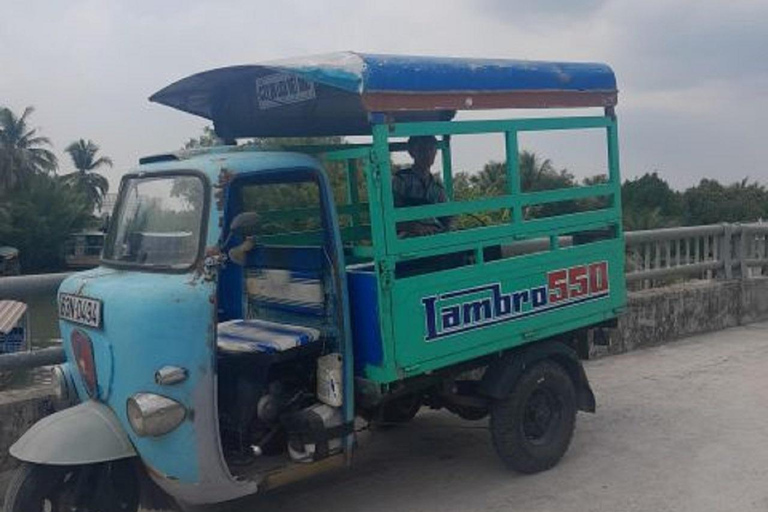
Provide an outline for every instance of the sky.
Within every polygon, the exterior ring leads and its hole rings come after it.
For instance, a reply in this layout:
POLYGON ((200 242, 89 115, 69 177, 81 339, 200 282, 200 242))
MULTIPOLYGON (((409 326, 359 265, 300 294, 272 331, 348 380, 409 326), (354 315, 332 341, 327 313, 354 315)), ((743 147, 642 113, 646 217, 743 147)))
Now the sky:
MULTIPOLYGON (((732 183, 745 177, 768 183, 768 0, 391 0, 375 2, 359 0, 204 1, 192 0, 0 0, 0 104, 20 113, 30 104, 36 108, 31 122, 53 141, 62 174, 73 169, 62 148, 79 137, 93 139, 116 165, 103 173, 116 185, 120 175, 134 166, 140 156, 178 149, 187 140, 200 134, 207 121, 146 101, 152 93, 185 76, 211 68, 341 50, 399 54, 605 62, 615 70, 620 90, 618 108, 622 173, 626 179, 656 170, 678 190, 697 184, 704 177, 732 183)), ((522 140, 522 145, 581 177, 599 172, 605 164, 603 141, 596 133, 559 139, 548 136, 522 140)), ((504 159, 501 140, 469 139, 457 141, 455 169, 477 171, 487 161, 504 159)), ((526 117, 541 112, 494 112, 492 117, 526 117)))

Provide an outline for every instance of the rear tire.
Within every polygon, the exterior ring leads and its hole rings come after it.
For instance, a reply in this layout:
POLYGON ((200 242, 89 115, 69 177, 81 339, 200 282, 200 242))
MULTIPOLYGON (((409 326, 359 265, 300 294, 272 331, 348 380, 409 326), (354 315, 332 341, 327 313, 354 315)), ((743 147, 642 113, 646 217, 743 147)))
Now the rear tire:
POLYGON ((550 469, 560 460, 568 448, 573 434, 577 409, 575 388, 572 380, 564 368, 553 361, 542 361, 523 373, 508 396, 493 403, 491 408, 490 429, 495 450, 507 467, 519 472, 529 474, 550 469))

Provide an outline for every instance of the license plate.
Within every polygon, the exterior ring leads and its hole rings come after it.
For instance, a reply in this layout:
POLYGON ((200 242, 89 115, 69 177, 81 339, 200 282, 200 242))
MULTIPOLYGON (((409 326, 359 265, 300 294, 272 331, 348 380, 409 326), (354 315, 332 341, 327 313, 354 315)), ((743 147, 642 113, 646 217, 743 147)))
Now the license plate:
POLYGON ((102 304, 100 300, 63 293, 58 296, 59 314, 59 318, 90 327, 100 328, 102 320, 102 304))

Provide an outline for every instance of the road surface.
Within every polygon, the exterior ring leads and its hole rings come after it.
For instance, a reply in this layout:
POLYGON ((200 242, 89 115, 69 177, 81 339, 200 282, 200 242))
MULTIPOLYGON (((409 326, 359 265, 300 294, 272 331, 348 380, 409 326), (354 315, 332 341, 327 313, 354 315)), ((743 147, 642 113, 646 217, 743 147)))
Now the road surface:
POLYGON ((410 425, 393 431, 375 432, 359 452, 353 470, 328 475, 245 500, 217 510, 272 512, 350 512, 437 511, 441 512, 552 511, 604 512, 662 511, 768 511, 768 322, 702 335, 655 348, 587 363, 586 367, 598 401, 597 415, 579 414, 574 440, 568 453, 557 467, 539 475, 523 476, 505 471, 491 448, 485 422, 464 422, 444 412, 423 411, 410 425))

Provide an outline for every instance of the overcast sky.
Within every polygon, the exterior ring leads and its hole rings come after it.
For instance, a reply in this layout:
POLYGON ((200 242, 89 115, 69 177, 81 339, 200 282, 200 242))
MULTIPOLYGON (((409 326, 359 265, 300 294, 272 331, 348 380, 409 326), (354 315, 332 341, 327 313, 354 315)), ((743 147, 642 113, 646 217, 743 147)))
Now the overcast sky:
MULTIPOLYGON (((124 0, 0 0, 0 103, 20 113, 27 104, 37 107, 32 120, 54 143, 61 160, 61 173, 73 170, 61 150, 77 138, 92 138, 117 165, 105 173, 113 183, 143 155, 177 149, 189 138, 199 134, 206 121, 147 101, 149 95, 179 78, 210 68, 299 55, 344 50, 409 54, 607 62, 618 76, 622 169, 625 178, 657 170, 677 188, 693 185, 705 176, 731 182, 746 176, 768 184, 768 0, 408 0, 365 1, 361 0, 266 1, 124 0)), ((523 144, 582 176, 592 173, 601 140, 587 137, 560 141, 523 140, 523 144)), ((475 170, 490 158, 502 159, 501 144, 467 141, 457 147, 459 169, 475 170)))

